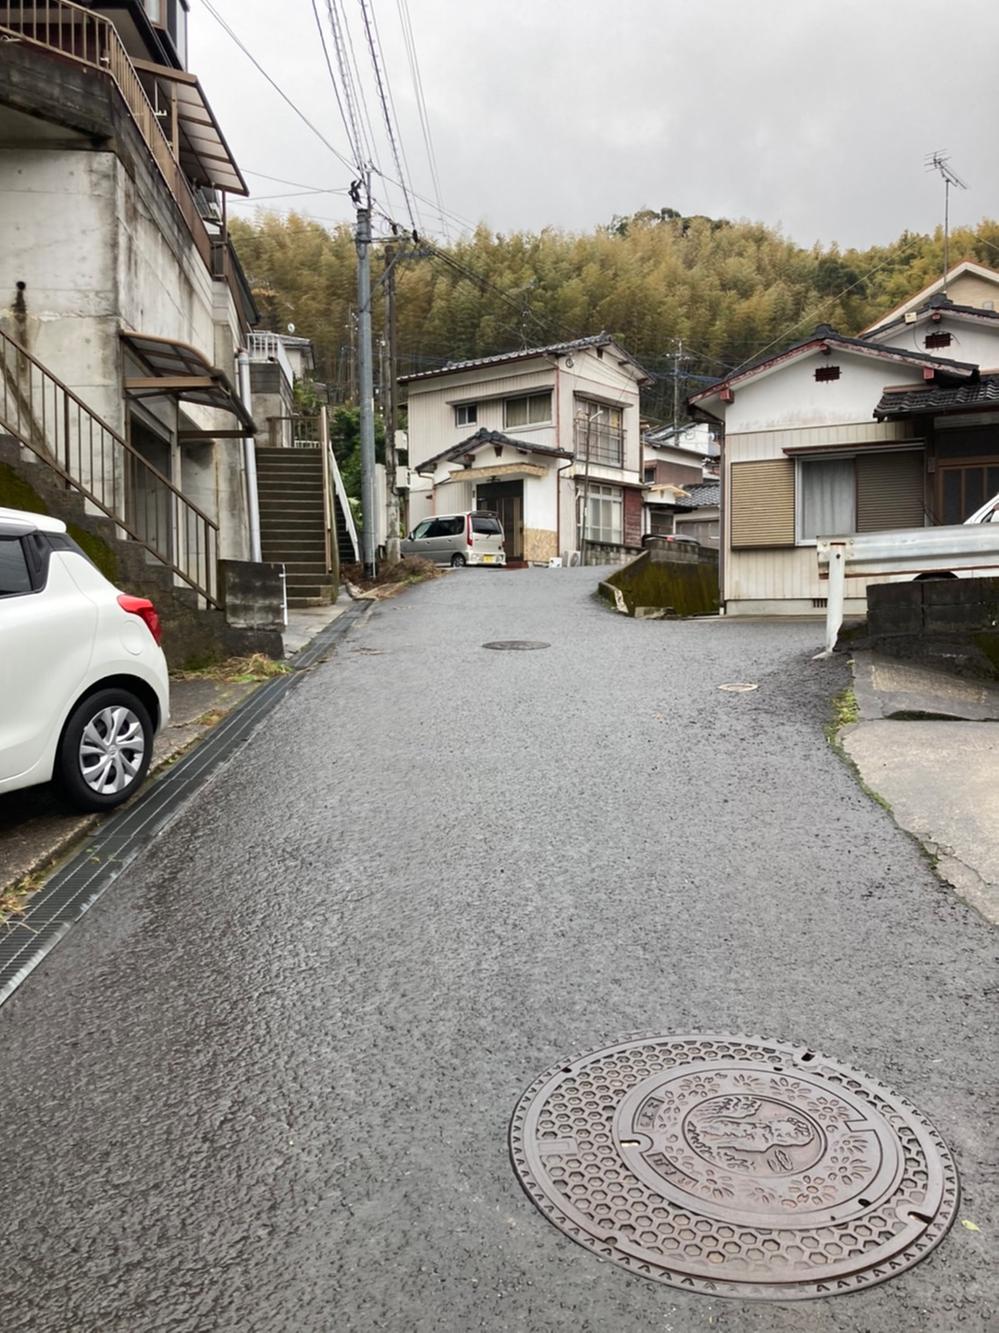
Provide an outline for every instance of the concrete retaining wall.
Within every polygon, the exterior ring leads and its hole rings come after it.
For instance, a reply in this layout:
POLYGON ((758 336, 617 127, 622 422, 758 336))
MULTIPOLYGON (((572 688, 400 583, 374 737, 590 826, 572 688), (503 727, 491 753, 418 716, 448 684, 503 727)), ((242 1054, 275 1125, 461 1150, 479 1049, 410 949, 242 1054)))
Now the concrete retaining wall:
POLYGON ((872 649, 893 657, 932 664, 961 673, 999 679, 999 578, 950 578, 875 585, 868 587, 868 615, 866 639, 872 649))
POLYGON ((607 601, 637 618, 650 618, 659 616, 682 617, 717 614, 719 606, 718 553, 687 542, 652 544, 637 557, 598 586, 598 592, 607 601))

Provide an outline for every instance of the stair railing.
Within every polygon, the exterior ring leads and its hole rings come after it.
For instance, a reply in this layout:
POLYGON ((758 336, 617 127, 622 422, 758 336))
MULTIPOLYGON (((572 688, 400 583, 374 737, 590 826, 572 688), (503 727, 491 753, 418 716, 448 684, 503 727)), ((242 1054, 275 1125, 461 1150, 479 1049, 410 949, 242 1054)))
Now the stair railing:
POLYGON ((218 606, 218 525, 27 350, 0 329, 0 429, 32 452, 82 497, 199 594, 210 606, 218 606))

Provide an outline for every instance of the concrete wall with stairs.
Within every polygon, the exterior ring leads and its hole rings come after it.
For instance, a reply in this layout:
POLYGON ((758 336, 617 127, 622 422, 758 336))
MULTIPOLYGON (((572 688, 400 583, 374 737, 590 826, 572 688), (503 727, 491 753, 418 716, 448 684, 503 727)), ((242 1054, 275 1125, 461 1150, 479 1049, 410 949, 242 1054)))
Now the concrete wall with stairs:
POLYGON ((82 496, 65 483, 39 459, 10 436, 0 436, 0 506, 48 514, 67 523, 71 535, 111 582, 125 591, 152 599, 163 623, 163 647, 171 668, 206 664, 227 657, 259 652, 278 657, 283 655, 282 635, 273 631, 236 629, 228 625, 223 610, 206 607, 196 592, 178 581, 170 570, 138 544, 130 540, 111 519, 91 511, 82 496))
POLYGON ((323 605, 335 600, 338 589, 338 561, 335 541, 331 563, 327 559, 323 490, 324 478, 321 449, 297 448, 257 448, 256 453, 257 480, 263 562, 283 563, 286 571, 287 602, 290 608, 323 605))

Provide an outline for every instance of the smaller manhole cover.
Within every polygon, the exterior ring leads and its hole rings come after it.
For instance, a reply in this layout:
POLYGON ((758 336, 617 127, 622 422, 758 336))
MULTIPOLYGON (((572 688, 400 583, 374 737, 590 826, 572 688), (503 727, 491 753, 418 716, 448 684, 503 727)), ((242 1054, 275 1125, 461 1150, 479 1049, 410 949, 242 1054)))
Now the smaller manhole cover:
POLYGON ((749 692, 757 690, 759 686, 755 683, 745 682, 735 682, 722 684, 718 687, 720 691, 726 692, 739 693, 749 692))
POLYGON ((528 651, 549 648, 550 644, 544 641, 516 640, 488 641, 481 646, 486 649, 506 651, 528 651))
POLYGON ((638 1038, 562 1061, 528 1089, 514 1112, 509 1140, 515 1170, 529 1196, 551 1221, 573 1239, 628 1270, 673 1286, 720 1296, 785 1300, 838 1294, 884 1281, 918 1262, 943 1238, 955 1215, 959 1190, 953 1160, 939 1135, 912 1105, 860 1071, 802 1046, 750 1036, 694 1034, 638 1038))

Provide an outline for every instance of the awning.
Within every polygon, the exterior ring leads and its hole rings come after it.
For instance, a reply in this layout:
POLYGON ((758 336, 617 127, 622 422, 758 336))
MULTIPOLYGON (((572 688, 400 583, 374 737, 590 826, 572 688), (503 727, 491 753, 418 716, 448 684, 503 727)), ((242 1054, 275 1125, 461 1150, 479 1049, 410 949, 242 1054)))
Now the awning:
POLYGON ((241 437, 256 434, 256 426, 248 410, 235 393, 224 372, 213 366, 193 347, 171 339, 140 333, 122 332, 120 336, 124 345, 150 373, 146 376, 125 378, 126 395, 134 399, 170 395, 182 401, 213 407, 233 414, 240 423, 240 430, 181 432, 181 438, 222 438, 241 437))
POLYGON ((250 193, 196 76, 187 72, 133 57, 132 63, 143 77, 155 110, 163 113, 160 122, 167 139, 172 141, 183 171, 192 182, 244 196, 250 193))

